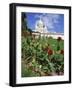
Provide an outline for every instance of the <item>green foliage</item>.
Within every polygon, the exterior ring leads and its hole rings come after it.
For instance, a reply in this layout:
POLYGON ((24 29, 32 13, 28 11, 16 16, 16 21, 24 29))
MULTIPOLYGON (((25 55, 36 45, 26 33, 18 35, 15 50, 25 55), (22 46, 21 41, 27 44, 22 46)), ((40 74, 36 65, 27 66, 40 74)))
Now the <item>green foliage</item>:
POLYGON ((58 43, 56 39, 45 37, 39 37, 35 39, 31 39, 33 38, 30 36, 29 36, 26 38, 22 37, 21 43, 22 47, 21 45, 22 49, 21 47, 22 55, 22 61, 24 62, 24 66, 29 67, 27 68, 22 68, 22 74, 23 78, 25 75, 25 77, 34 76, 42 76, 46 74, 47 75, 52 75, 49 73, 56 73, 58 76, 60 72, 64 73, 64 55, 62 54, 60 54, 60 50, 64 49, 64 41, 62 40, 58 43), (46 50, 45 49, 45 48, 50 49, 48 48, 52 49, 53 53, 52 55, 48 55, 48 51, 46 50), (57 50, 58 45, 60 48, 57 50), (31 65, 28 64, 31 63, 31 65), (43 75, 42 73, 43 71, 43 75))
POLYGON ((39 76, 39 73, 33 72, 32 70, 25 68, 24 68, 22 72, 22 77, 30 77, 35 76, 39 76))

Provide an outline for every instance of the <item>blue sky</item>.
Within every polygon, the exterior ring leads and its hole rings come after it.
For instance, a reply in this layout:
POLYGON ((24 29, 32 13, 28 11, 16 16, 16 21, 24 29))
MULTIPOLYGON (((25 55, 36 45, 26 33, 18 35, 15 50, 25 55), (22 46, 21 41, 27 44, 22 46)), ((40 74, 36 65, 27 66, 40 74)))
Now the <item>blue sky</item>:
POLYGON ((27 25, 30 29, 34 30, 35 29, 35 25, 36 21, 40 19, 40 16, 42 20, 47 27, 48 31, 53 32, 64 33, 64 15, 63 14, 59 14, 47 13, 26 13, 27 19, 27 25))

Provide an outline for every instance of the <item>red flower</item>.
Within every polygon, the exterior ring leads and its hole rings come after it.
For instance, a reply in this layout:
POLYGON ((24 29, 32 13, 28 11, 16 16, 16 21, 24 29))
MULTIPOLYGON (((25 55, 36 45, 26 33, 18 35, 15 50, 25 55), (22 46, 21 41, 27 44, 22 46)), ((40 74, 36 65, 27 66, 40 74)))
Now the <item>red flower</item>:
POLYGON ((63 38, 59 37, 58 36, 57 41, 61 41, 62 39, 63 38))
POLYGON ((62 50, 61 49, 60 54, 64 54, 64 50, 62 50))
POLYGON ((53 50, 49 49, 48 50, 48 55, 52 55, 53 54, 53 50))

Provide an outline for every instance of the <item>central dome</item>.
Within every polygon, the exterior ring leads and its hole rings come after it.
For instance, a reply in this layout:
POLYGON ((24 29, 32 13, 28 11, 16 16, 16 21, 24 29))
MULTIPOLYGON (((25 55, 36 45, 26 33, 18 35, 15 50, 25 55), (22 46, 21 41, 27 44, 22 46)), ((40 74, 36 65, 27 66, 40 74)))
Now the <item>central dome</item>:
POLYGON ((41 19, 37 21, 37 24, 42 25, 44 25, 43 21, 41 19))
POLYGON ((45 26, 42 20, 41 19, 37 21, 37 27, 42 28, 46 27, 45 26))
POLYGON ((43 33, 47 33, 48 31, 46 26, 42 19, 40 17, 40 19, 36 21, 35 27, 35 31, 38 32, 43 33))

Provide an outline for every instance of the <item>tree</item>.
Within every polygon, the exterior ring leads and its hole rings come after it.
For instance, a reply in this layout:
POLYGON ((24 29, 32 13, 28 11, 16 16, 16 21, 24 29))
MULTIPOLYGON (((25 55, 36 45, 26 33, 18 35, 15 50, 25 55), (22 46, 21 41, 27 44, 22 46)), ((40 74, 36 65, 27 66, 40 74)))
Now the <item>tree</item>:
POLYGON ((27 18, 25 13, 22 13, 22 31, 27 30, 27 18))

